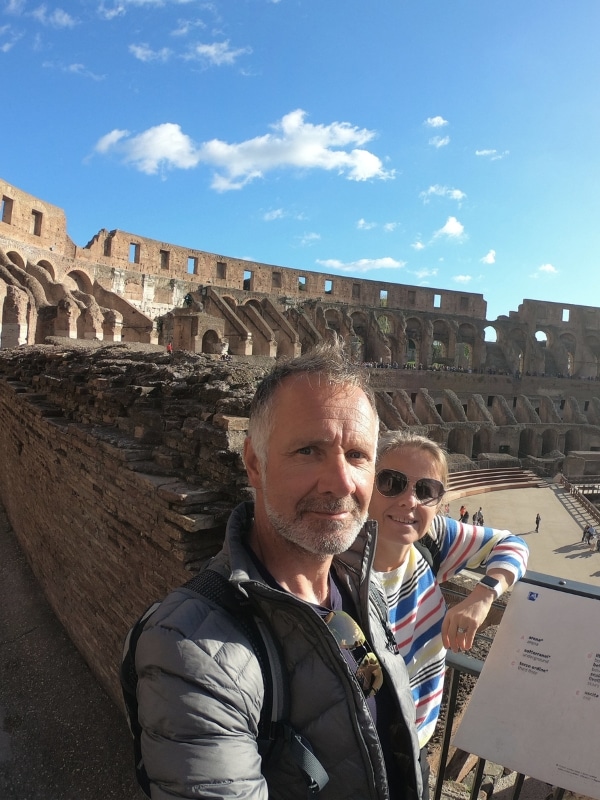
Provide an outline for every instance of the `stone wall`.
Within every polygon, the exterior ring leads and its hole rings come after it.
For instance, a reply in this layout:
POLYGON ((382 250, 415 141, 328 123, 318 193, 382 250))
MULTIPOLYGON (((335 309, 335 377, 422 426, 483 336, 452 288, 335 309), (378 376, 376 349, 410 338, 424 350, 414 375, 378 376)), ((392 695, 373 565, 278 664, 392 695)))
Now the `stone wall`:
POLYGON ((247 491, 240 455, 255 378, 265 369, 214 362, 202 356, 161 357, 119 347, 77 351, 45 346, 3 352, 0 363, 0 491, 10 522, 54 611, 103 686, 116 699, 120 698, 116 670, 126 629, 146 606, 189 577, 191 571, 219 548, 229 510, 247 491))

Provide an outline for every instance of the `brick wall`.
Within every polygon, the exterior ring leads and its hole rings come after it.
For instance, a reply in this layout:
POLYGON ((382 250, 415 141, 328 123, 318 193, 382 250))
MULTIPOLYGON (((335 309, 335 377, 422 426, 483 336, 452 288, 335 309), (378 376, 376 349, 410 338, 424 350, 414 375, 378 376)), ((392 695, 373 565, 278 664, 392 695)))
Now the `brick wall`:
POLYGON ((10 522, 53 609, 102 685, 116 700, 120 697, 116 670, 126 629, 148 604, 188 578, 191 570, 219 548, 229 510, 248 491, 239 453, 245 433, 247 409, 258 371, 246 365, 232 365, 186 354, 155 364, 156 354, 133 353, 124 347, 100 348, 94 352, 39 346, 0 354, 0 491, 10 522))

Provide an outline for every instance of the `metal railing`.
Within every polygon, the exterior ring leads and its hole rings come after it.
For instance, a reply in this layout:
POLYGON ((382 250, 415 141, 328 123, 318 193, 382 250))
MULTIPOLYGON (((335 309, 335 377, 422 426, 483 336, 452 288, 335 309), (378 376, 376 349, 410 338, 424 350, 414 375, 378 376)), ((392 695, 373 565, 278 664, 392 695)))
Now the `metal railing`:
POLYGON ((563 475, 561 479, 561 484, 577 501, 594 520, 598 523, 600 523, 600 509, 589 500, 578 487, 569 482, 563 475))

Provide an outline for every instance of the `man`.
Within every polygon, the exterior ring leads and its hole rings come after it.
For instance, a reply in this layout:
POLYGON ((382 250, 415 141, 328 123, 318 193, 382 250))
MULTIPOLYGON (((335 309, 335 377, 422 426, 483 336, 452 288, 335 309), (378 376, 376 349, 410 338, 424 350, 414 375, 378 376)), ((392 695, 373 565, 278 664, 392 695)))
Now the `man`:
MULTIPOLYGON (((378 423, 374 400, 362 371, 347 362, 338 346, 326 346, 277 367, 260 384, 252 404, 243 457, 256 502, 239 505, 229 520, 224 548, 211 564, 252 601, 278 641, 289 680, 291 727, 307 739, 330 778, 320 796, 325 800, 412 798, 421 787, 413 704, 403 659, 398 656, 387 623, 386 610, 369 600, 370 569, 375 547, 374 524, 366 522, 373 482, 378 423), (365 633, 370 672, 365 672, 364 661, 335 636, 336 621, 344 618, 347 611, 365 633)), ((148 623, 137 646, 138 697, 144 761, 152 784, 152 800, 180 798, 306 799, 307 785, 286 748, 262 765, 255 738, 265 690, 256 657, 228 611, 179 589, 169 596, 148 623)))

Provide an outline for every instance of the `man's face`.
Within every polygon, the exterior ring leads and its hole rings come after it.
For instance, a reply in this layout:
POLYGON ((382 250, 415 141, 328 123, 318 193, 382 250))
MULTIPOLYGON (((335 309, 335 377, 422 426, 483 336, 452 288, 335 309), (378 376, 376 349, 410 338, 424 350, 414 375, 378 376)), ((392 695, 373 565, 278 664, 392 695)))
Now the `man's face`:
POLYGON ((288 541, 313 554, 327 556, 343 552, 352 544, 366 519, 373 484, 375 452, 378 432, 376 416, 364 392, 357 388, 320 385, 318 375, 286 378, 274 396, 272 427, 268 443, 266 464, 259 464, 253 451, 251 440, 247 441, 246 458, 250 480, 256 491, 255 521, 258 526, 265 524, 288 541))

